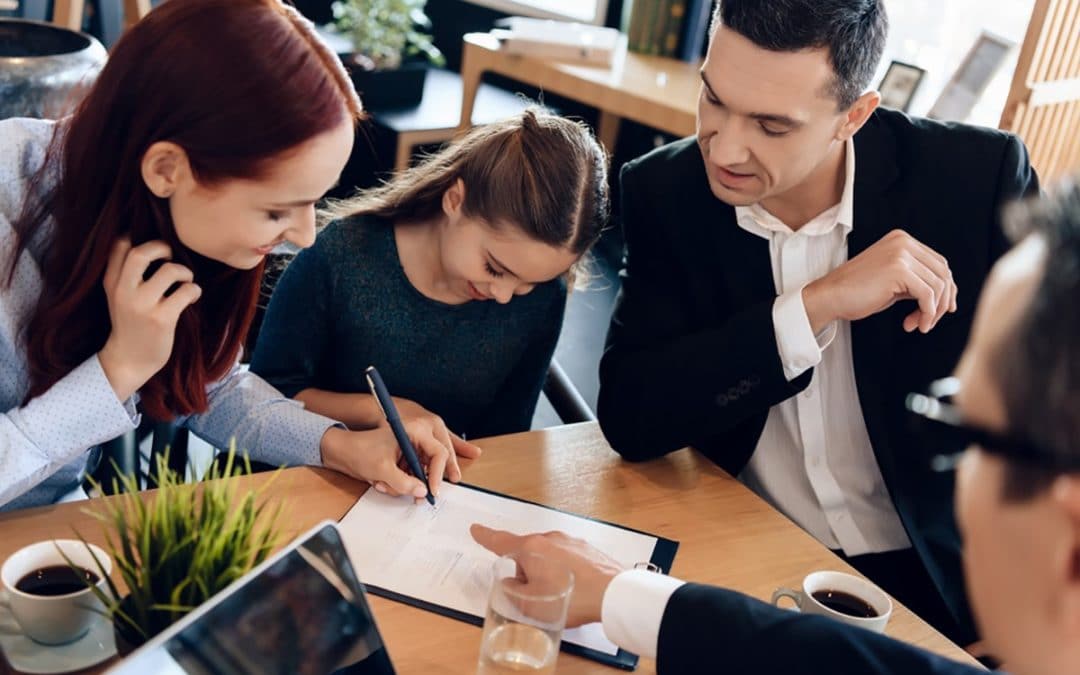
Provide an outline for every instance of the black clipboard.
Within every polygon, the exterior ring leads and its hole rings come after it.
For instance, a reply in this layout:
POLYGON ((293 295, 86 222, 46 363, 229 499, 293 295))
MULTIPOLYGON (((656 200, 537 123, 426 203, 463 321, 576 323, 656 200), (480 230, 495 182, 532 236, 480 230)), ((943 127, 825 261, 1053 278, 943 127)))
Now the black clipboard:
MULTIPOLYGON (((466 483, 459 483, 458 486, 589 520, 635 533, 653 537, 657 539, 650 561, 665 574, 669 572, 678 548, 679 542, 614 523, 584 516, 466 483)), ((369 584, 363 584, 366 590, 375 595, 477 626, 483 626, 484 617, 478 616, 419 599, 369 584)), ((579 645, 563 641, 560 646, 561 651, 580 656, 611 666, 629 671, 636 669, 639 659, 637 655, 620 648, 614 656, 579 645)))

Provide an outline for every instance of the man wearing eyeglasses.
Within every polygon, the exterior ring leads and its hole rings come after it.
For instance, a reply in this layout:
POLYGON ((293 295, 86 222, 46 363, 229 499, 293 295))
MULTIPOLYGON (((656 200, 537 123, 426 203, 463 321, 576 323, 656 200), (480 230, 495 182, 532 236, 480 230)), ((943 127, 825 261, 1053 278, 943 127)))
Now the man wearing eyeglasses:
MULTIPOLYGON (((964 538, 964 562, 968 595, 987 647, 1017 675, 1062 675, 1080 673, 1080 185, 1065 186, 1055 198, 1021 207, 1015 222, 1032 233, 996 264, 981 296, 971 336, 952 381, 937 383, 930 395, 908 397, 926 449, 939 455, 926 466, 926 477, 955 465, 954 457, 961 456, 956 477, 956 510, 964 538)), ((570 624, 602 621, 607 636, 627 650, 656 657, 659 674, 720 672, 731 673, 826 673, 958 675, 981 672, 880 635, 820 617, 795 614, 721 588, 690 584, 654 573, 626 570, 586 543, 557 533, 524 537, 474 526, 477 541, 500 555, 528 550, 572 567, 576 578, 570 624)))

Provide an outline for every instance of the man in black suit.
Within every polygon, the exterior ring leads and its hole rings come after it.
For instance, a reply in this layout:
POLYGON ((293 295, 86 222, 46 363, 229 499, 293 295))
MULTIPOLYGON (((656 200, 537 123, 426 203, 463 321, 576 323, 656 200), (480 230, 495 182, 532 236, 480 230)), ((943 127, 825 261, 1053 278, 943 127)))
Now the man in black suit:
POLYGON ((614 449, 629 460, 646 460, 689 445, 697 448, 957 642, 975 639, 963 592, 949 481, 926 481, 924 453, 904 428, 902 398, 953 367, 968 335, 976 299, 992 264, 1008 247, 997 217, 1001 203, 1039 190, 1022 142, 999 131, 921 120, 878 107, 879 93, 866 91, 883 49, 888 25, 883 0, 723 0, 715 12, 700 97, 697 136, 674 143, 627 164, 621 173, 626 254, 620 293, 600 370, 599 421, 614 449))
MULTIPOLYGON (((958 515, 964 534, 964 561, 968 591, 987 647, 1017 675, 1061 675, 1080 672, 1080 311, 1080 186, 1072 185, 1053 200, 1030 207, 1020 220, 1037 229, 995 266, 982 297, 969 344, 951 381, 936 386, 939 396, 951 389, 955 403, 923 396, 912 397, 912 409, 922 412, 927 445, 949 457, 960 451, 956 493, 958 515)), ((973 675, 982 671, 937 657, 912 646, 820 616, 803 615, 767 605, 731 590, 692 584, 641 570, 627 570, 585 542, 556 533, 523 537, 473 525, 473 537, 500 556, 525 551, 541 554, 542 564, 525 563, 526 582, 554 562, 571 567, 576 581, 567 625, 602 621, 606 635, 621 647, 657 659, 658 673, 805 674, 857 673, 861 675, 973 675)), ((937 461, 938 469, 955 463, 937 461)))

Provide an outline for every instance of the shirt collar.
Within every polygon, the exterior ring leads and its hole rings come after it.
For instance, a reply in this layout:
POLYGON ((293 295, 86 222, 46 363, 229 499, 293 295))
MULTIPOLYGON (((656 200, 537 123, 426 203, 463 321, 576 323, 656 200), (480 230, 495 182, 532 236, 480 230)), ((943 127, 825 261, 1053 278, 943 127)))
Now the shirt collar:
MULTIPOLYGON (((845 142, 845 179, 840 202, 817 216, 799 231, 812 236, 828 233, 838 226, 843 227, 845 235, 851 232, 854 222, 855 147, 853 138, 848 138, 845 142)), ((743 229, 765 238, 770 238, 772 233, 778 232, 792 234, 791 228, 770 213, 759 202, 748 206, 736 206, 735 210, 737 222, 743 229)))

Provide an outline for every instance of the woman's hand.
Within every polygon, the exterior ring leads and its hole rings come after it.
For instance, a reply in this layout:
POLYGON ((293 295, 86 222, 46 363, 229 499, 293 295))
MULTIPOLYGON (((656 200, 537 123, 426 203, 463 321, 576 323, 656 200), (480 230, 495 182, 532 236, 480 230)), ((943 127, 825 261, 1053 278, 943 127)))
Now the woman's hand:
POLYGON ((149 266, 156 261, 171 259, 171 248, 163 241, 152 241, 133 248, 129 239, 120 239, 113 247, 103 281, 111 324, 110 335, 98 355, 102 367, 119 400, 124 401, 130 397, 168 362, 173 347, 176 327, 180 314, 201 296, 202 289, 193 282, 193 272, 185 266, 165 261, 148 279, 144 279, 149 266))
MULTIPOLYGON (((427 491, 422 481, 408 473, 401 450, 388 424, 384 423, 375 429, 360 431, 350 431, 338 428, 328 429, 322 438, 321 449, 324 466, 372 484, 377 490, 393 495, 410 495, 419 501, 426 497, 427 491)), ((414 435, 409 431, 410 439, 425 470, 433 495, 438 496, 440 487, 453 453, 442 443, 429 434, 414 435)))
MULTIPOLYGON (((461 473, 457 460, 458 456, 472 460, 480 456, 481 449, 449 431, 442 418, 409 399, 394 397, 393 400, 406 431, 415 444, 418 439, 428 440, 433 439, 446 448, 449 454, 446 469, 447 478, 455 482, 460 479, 461 473)), ((387 426, 385 418, 374 396, 367 393, 339 393, 311 387, 297 393, 295 398, 303 403, 307 409, 343 423, 351 428, 363 430, 387 426)))
MULTIPOLYGON (((438 443, 447 450, 448 460, 441 466, 436 467, 440 478, 444 475, 453 483, 461 480, 461 471, 457 460, 458 456, 468 459, 478 458, 483 452, 479 447, 466 441, 449 430, 442 418, 426 409, 422 406, 408 399, 395 398, 394 402, 406 431, 415 446, 418 441, 438 443)), ((431 470, 427 469, 430 481, 434 481, 431 470)), ((386 426, 385 420, 380 426, 386 426)))

